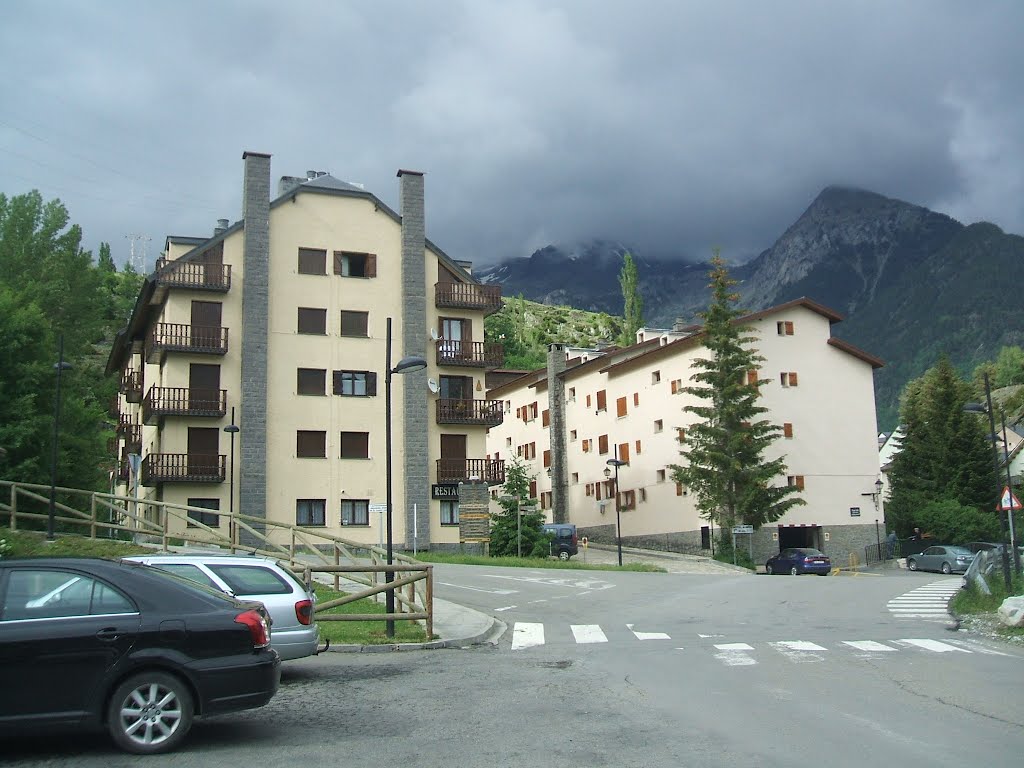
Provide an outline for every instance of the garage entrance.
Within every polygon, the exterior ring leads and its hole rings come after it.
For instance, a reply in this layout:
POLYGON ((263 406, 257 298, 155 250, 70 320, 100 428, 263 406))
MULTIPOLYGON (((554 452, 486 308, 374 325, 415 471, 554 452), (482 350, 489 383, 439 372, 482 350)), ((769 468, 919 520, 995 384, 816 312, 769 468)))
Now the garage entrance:
POLYGON ((806 547, 822 550, 823 539, 821 526, 812 525, 794 526, 786 526, 780 525, 778 529, 779 537, 779 547, 780 551, 787 548, 806 547))

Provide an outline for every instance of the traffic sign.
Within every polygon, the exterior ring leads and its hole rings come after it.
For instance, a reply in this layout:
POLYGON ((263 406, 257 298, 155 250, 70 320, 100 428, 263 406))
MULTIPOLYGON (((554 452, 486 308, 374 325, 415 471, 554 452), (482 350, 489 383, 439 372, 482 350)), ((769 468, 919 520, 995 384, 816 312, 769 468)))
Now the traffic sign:
POLYGON ((1022 508, 1022 504, 1012 492, 1008 486, 1005 486, 1002 492, 1000 502, 997 508, 1000 511, 1018 510, 1022 508))
POLYGON ((753 534, 753 525, 738 525, 734 526, 732 530, 733 534, 753 534))
POLYGON ((369 503, 368 508, 369 513, 385 513, 387 510, 387 503, 369 503))

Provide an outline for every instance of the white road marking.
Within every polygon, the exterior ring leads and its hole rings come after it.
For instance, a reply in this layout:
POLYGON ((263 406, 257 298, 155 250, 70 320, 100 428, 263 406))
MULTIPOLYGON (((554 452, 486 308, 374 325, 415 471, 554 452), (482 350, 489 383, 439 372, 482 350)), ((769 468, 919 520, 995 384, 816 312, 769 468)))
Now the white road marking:
POLYGON ((509 605, 511 606, 507 606, 499 608, 494 609, 496 613, 497 612, 501 612, 517 608, 517 606, 515 605, 509 605))
POLYGON ((436 582, 439 584, 446 586, 497 595, 506 595, 515 594, 518 590, 499 590, 487 589, 458 584, 443 582, 436 582))
POLYGON ((792 661, 798 663, 802 663, 819 662, 824 660, 823 656, 819 655, 816 651, 827 651, 823 647, 810 642, 800 641, 781 641, 768 644, 792 661))
POLYGON ((698 633, 698 637, 707 639, 714 638, 719 638, 724 636, 720 634, 702 634, 698 633))
POLYGON ((532 623, 516 622, 513 629, 513 634, 511 650, 517 650, 525 648, 543 645, 545 641, 544 634, 544 625, 541 623, 532 623))
POLYGON ((922 649, 940 653, 949 652, 973 653, 971 651, 938 641, 929 639, 903 639, 898 641, 922 649))
POLYGON ((715 658, 727 666, 743 666, 756 665, 757 661, 749 655, 748 651, 752 651, 753 647, 745 643, 729 643, 727 644, 716 644, 715 647, 720 652, 715 654, 715 658))
POLYGON ((608 642, 608 639, 601 629, 599 625, 571 625, 571 629, 576 641, 578 644, 601 643, 608 642))
POLYGON ((875 641, 843 641, 843 643, 859 650, 867 652, 895 652, 897 649, 891 647, 875 641))
POLYGON ((634 625, 632 624, 626 624, 627 628, 636 636, 638 640, 668 640, 672 638, 669 635, 661 632, 640 632, 633 629, 634 625))
POLYGON ((1010 654, 995 650, 982 645, 979 641, 971 639, 959 639, 955 640, 949 640, 948 642, 964 648, 968 648, 973 651, 980 654, 987 655, 1001 656, 1006 657, 1012 655, 1010 654))

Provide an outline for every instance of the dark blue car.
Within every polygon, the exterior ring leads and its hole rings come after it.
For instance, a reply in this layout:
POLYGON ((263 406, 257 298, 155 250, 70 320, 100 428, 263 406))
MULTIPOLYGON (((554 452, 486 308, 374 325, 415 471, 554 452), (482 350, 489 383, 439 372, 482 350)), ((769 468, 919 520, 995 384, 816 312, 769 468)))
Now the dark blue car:
POLYGON ((810 573, 821 575, 828 575, 832 568, 829 557, 817 549, 804 547, 800 548, 787 548, 770 558, 766 563, 766 573, 770 575, 784 573, 795 575, 810 573))

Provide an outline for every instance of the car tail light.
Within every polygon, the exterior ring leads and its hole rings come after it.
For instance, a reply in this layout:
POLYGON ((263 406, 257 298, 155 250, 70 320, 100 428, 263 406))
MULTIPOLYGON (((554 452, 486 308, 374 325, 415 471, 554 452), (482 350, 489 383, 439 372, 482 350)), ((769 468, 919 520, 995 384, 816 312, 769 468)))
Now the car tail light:
POLYGON ((572 534, 572 538, 571 540, 573 545, 577 545, 578 543, 578 535, 576 531, 574 530, 572 534))
POLYGON ((294 607, 297 620, 301 625, 310 625, 312 621, 313 605, 311 600, 306 599, 296 602, 294 607))
POLYGON ((249 630, 253 643, 254 649, 267 648, 270 644, 270 628, 266 618, 262 613, 256 610, 248 610, 235 617, 235 622, 246 626, 249 630))

